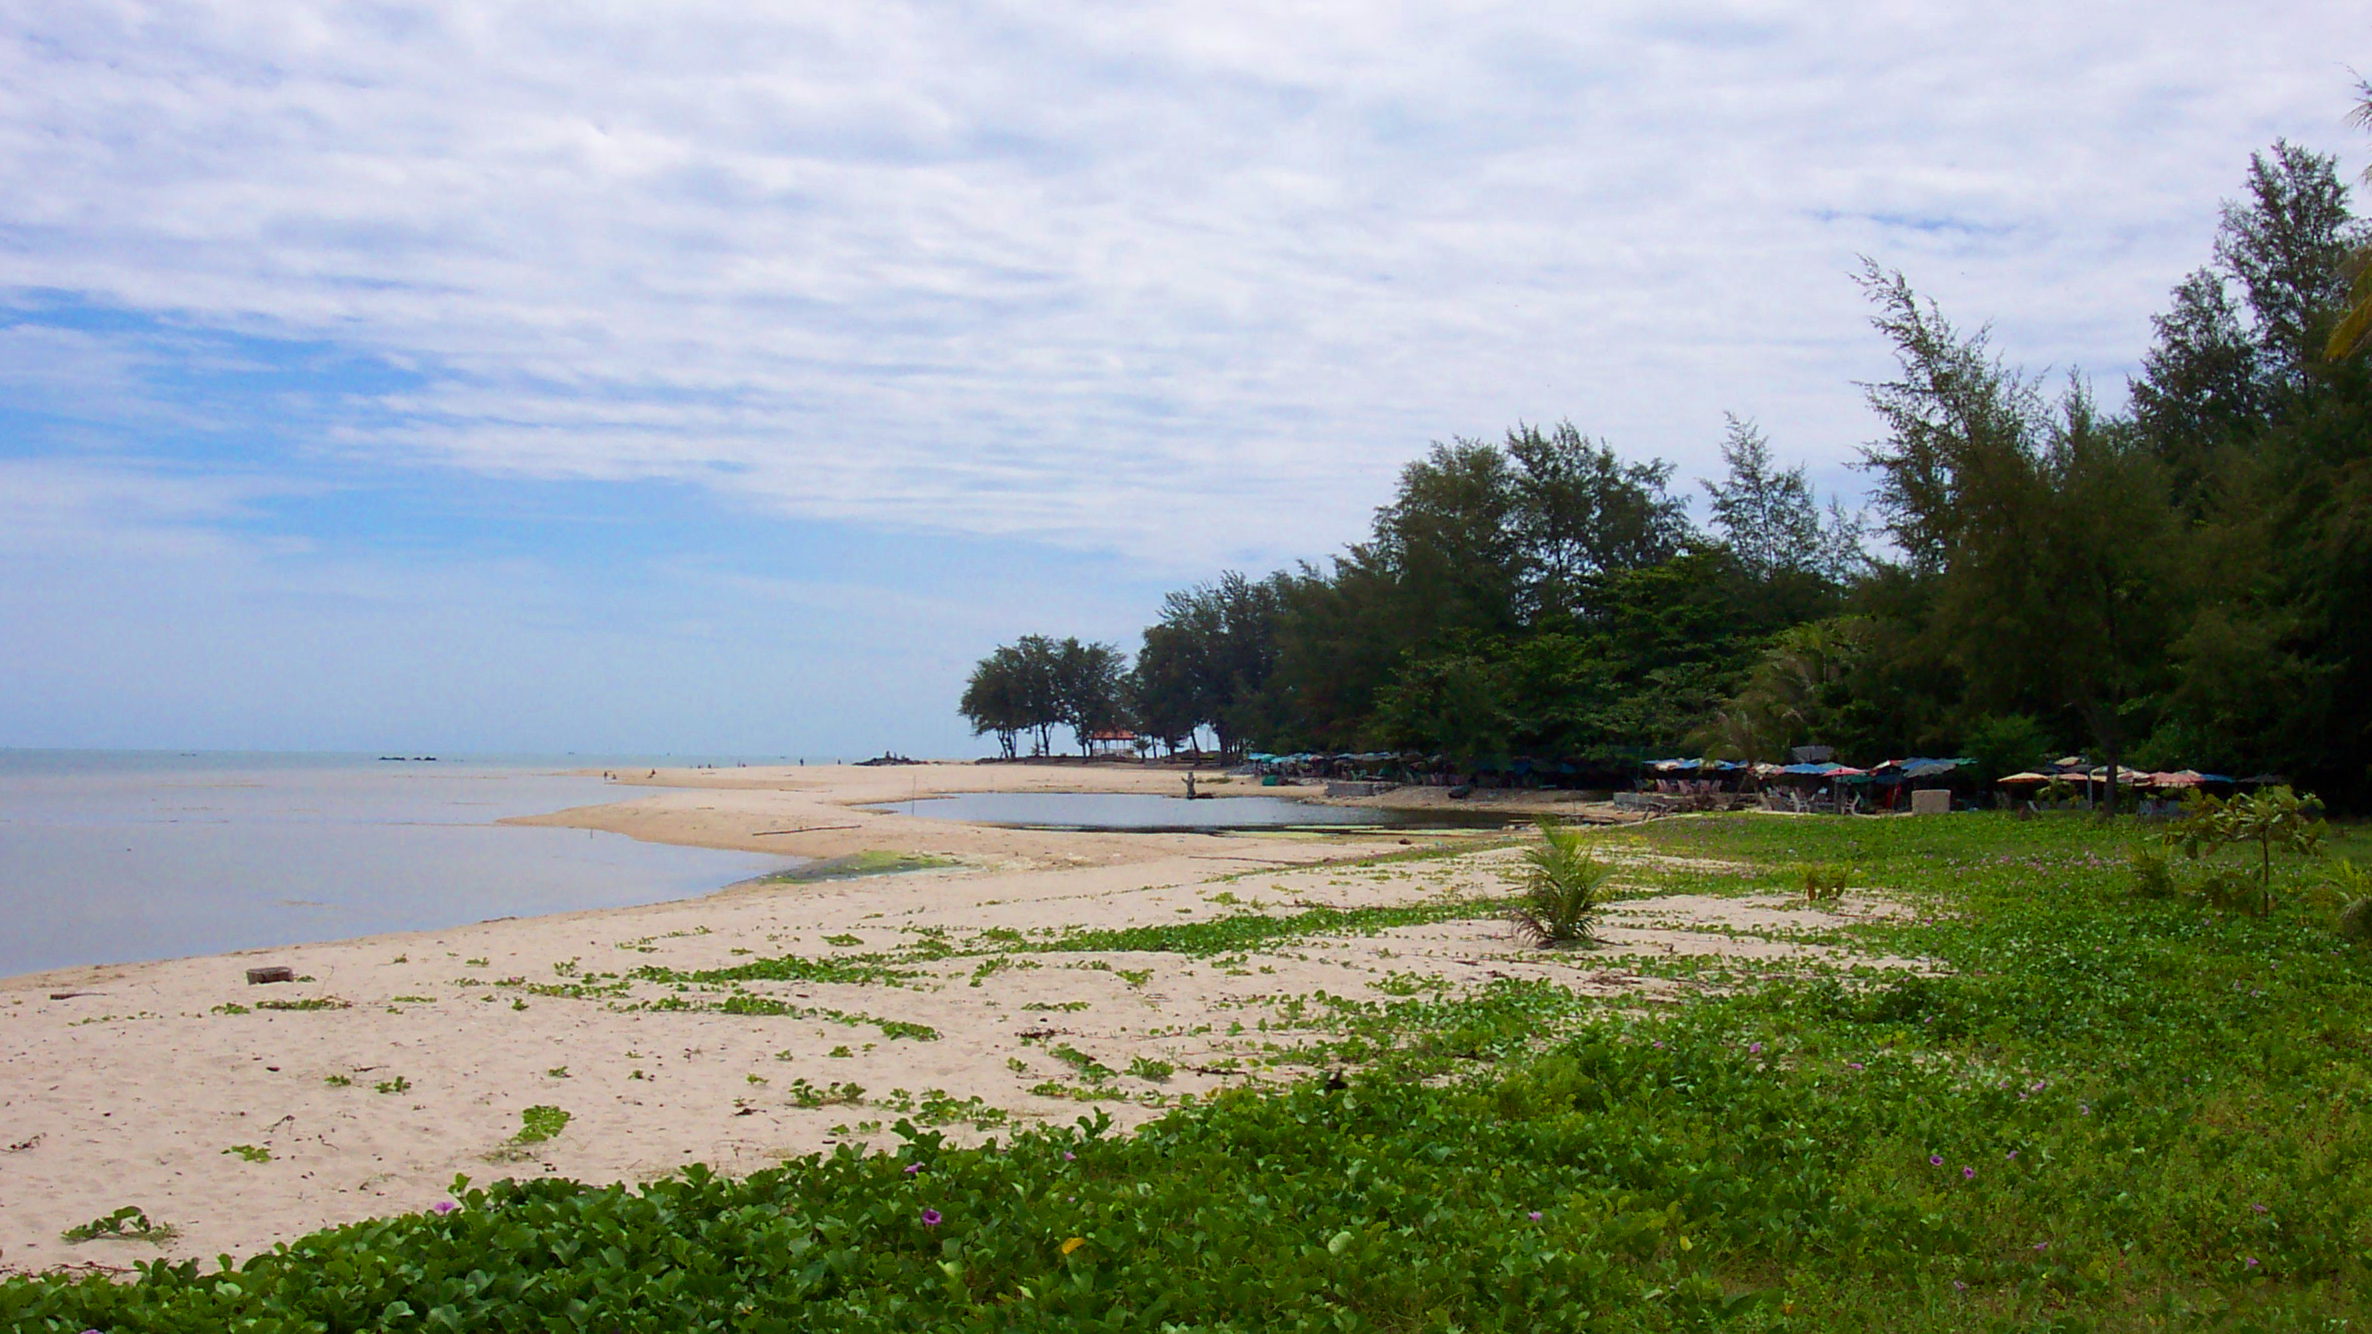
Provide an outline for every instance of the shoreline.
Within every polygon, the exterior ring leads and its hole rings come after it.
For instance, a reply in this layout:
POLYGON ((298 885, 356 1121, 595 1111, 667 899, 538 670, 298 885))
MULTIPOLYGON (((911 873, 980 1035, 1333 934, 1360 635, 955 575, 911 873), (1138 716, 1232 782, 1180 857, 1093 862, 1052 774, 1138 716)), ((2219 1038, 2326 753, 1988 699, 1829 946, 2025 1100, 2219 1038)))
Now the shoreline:
MULTIPOLYGON (((967 869, 986 871, 1115 864, 1193 852, 1212 837, 1275 838, 1284 831, 1096 831, 988 825, 862 809, 917 797, 912 774, 973 774, 934 782, 919 791, 919 799, 975 793, 1126 793, 1175 796, 1187 767, 1064 758, 1007 763, 937 760, 889 766, 846 765, 700 766, 648 769, 645 777, 629 777, 614 768, 537 769, 558 776, 605 779, 620 791, 616 800, 492 819, 489 825, 577 829, 618 835, 647 844, 783 856, 821 863, 878 851, 950 858, 967 869), (808 828, 752 828, 802 819, 808 828), (967 837, 962 831, 989 831, 990 837, 967 837), (1151 838, 1179 840, 1156 847, 1151 838)), ((0 989, 87 985, 94 974, 213 958, 246 958, 312 947, 399 939, 503 922, 613 913, 703 900, 765 885, 776 877, 760 874, 650 903, 505 915, 445 926, 375 932, 153 958, 70 964, 0 975, 0 989)), ((1226 796, 1271 796, 1323 805, 1408 809, 1440 808, 1440 800, 1390 804, 1387 798, 1329 798, 1305 788, 1247 788, 1226 796)), ((1326 835, 1338 839, 1426 836, 1454 830, 1344 826, 1326 835)))
POLYGON ((1503 893, 1508 834, 1392 828, 1317 837, 1255 833, 1110 834, 1000 828, 849 808, 931 791, 1174 791, 1177 772, 1080 766, 935 766, 686 772, 626 800, 519 820, 819 858, 892 851, 952 859, 950 865, 845 879, 745 882, 694 898, 167 961, 58 969, 0 980, 0 1271, 251 1253, 324 1226, 429 1207, 455 1176, 562 1176, 589 1182, 656 1179, 694 1161, 738 1173, 843 1143, 886 1144, 884 1125, 931 1107, 962 1136, 1082 1115, 1086 1095, 1125 1128, 1225 1086, 1283 1078, 1240 1033, 1274 1008, 1426 974, 1458 988, 1512 976, 1651 996, 1660 983, 1618 967, 1622 951, 1785 952, 1803 947, 1740 936, 1737 925, 1775 920, 1775 906, 1651 899, 1615 935, 1622 948, 1583 959, 1517 950, 1494 915, 1254 948, 1240 959, 1039 944, 1064 933, 1109 933, 1328 907, 1346 911, 1503 893), (164 1248, 126 1241, 63 1242, 60 1232, 127 1206, 179 1231, 164 1248), (514 1141, 529 1106, 567 1110, 567 1131, 531 1148, 514 1141), (1105 1092, 1081 1091, 1055 1046, 1123 1072, 1105 1092), (1380 855, 1463 846, 1473 854, 1343 868, 1380 855), (250 987, 245 968, 285 964, 307 981, 250 987), (1674 914, 1725 924, 1694 932, 1674 914))
MULTIPOLYGON (((652 770, 648 777, 611 782, 659 790, 651 795, 539 815, 507 818, 498 823, 595 829, 659 843, 826 858, 850 855, 883 838, 896 840, 896 850, 958 856, 1045 857, 1069 865, 1082 855, 1117 863, 1147 858, 1149 838, 1204 839, 1247 831, 1163 833, 1050 830, 972 824, 861 809, 909 800, 980 793, 1115 793, 1180 796, 1188 768, 1161 763, 1075 761, 997 763, 933 761, 891 766, 811 766, 652 770), (960 830, 995 831, 998 836, 966 836, 960 830)), ((1263 796, 1337 807, 1482 816, 1552 816, 1600 826, 1636 823, 1639 813, 1579 800, 1575 793, 1544 789, 1483 790, 1453 801, 1444 787, 1404 786, 1373 795, 1328 797, 1317 784, 1265 787, 1220 775, 1200 778, 1201 788, 1225 787, 1216 797, 1263 796)), ((1378 827, 1378 836, 1441 833, 1426 827, 1378 827)))

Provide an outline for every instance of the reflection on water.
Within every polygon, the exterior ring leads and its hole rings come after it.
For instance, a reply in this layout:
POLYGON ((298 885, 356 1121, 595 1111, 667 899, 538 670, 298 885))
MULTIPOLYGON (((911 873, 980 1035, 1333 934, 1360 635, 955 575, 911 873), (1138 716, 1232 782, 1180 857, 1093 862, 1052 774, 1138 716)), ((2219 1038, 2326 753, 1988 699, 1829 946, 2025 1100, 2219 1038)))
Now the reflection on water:
POLYGON ((796 865, 796 859, 655 845, 593 831, 497 826, 496 819, 615 800, 630 795, 597 779, 486 765, 383 765, 341 757, 33 756, 18 751, 0 755, 0 976, 74 964, 162 958, 683 898, 796 865))
POLYGON ((870 809, 976 823, 1051 829, 1163 832, 1331 826, 1403 827, 1496 826, 1504 821, 1484 813, 1385 810, 1316 804, 1279 796, 1234 796, 1196 800, 1160 795, 1104 793, 972 793, 884 804, 870 809))

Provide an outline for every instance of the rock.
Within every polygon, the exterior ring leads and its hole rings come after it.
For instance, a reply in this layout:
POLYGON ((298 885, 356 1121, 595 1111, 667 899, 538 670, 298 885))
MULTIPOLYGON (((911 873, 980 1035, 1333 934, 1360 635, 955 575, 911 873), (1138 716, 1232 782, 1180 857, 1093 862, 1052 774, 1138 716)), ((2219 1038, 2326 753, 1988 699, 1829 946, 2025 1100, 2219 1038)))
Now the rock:
POLYGON ((268 966, 246 969, 246 981, 251 985, 294 982, 295 978, 293 969, 286 966, 268 966))

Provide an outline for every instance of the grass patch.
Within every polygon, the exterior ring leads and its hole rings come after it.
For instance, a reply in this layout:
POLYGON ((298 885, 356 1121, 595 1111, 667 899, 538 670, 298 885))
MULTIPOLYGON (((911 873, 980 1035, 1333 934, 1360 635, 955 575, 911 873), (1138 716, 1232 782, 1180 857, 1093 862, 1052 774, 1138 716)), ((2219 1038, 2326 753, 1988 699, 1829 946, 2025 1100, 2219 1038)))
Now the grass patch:
POLYGON ((1486 918, 1502 912, 1503 905, 1494 900, 1448 898, 1410 905, 1348 909, 1318 907, 1287 915, 1240 913, 1206 921, 1070 932, 1050 940, 1034 941, 1020 948, 1029 952, 1145 952, 1200 956, 1233 954, 1298 938, 1321 935, 1370 935, 1396 928, 1452 920, 1486 918))
POLYGON ((669 984, 679 983, 716 984, 755 981, 897 985, 918 975, 915 969, 894 966, 880 953, 819 959, 788 955, 716 969, 681 970, 655 965, 636 968, 627 976, 636 981, 669 984))
POLYGON ((709 1009, 728 1014, 759 1016, 778 1016, 810 1020, 819 1019, 850 1026, 873 1026, 888 1039, 938 1040, 941 1034, 931 1026, 905 1021, 889 1020, 827 1007, 806 1007, 768 997, 737 993, 712 1006, 677 997, 670 997, 644 1007, 655 1011, 709 1009))
POLYGON ((880 850, 866 850, 855 853, 816 861, 795 869, 766 876, 760 883, 775 884, 796 884, 846 880, 875 876, 961 867, 965 864, 960 859, 928 854, 880 850))
MULTIPOLYGON (((1346 870, 1442 860, 1521 846, 1528 841, 1526 835, 1497 833, 1475 834, 1449 833, 1439 830, 1418 830, 1419 835, 1437 840, 1429 844, 1361 858, 1319 862, 1301 870, 1346 870)), ((1218 876, 1213 883, 1232 883, 1277 875, 1277 867, 1265 867, 1218 876)), ((1340 826, 1355 835, 1371 835, 1377 830, 1372 826, 1340 826)))

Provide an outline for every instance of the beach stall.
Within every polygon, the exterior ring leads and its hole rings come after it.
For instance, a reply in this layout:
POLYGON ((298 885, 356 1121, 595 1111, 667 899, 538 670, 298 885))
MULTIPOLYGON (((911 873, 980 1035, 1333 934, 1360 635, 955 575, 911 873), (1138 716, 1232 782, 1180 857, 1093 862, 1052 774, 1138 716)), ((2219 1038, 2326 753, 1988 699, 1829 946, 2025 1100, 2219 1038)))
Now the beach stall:
POLYGON ((1099 757, 1108 757, 1124 754, 1141 755, 1149 744, 1149 740, 1142 740, 1135 731, 1122 729, 1090 731, 1088 738, 1090 754, 1099 757))
POLYGON ((2022 809, 2039 810, 2074 801, 2082 789, 2082 776, 2053 771, 2028 771, 2007 775, 1995 780, 1995 786, 2003 791, 2008 801, 2022 809))
POLYGON ((1881 810, 1910 810, 1911 793, 1920 790, 1942 789, 1951 792, 1955 800, 1966 801, 1974 796, 1976 786, 1972 760, 1959 757, 1912 757, 1884 762, 1871 770, 1872 798, 1881 810))
MULTIPOLYGON (((2137 795, 2146 790, 2153 775, 2146 771, 2120 765, 2115 768, 2117 788, 2137 795)), ((2110 789, 2110 767, 2103 765, 2091 769, 2086 775, 2088 799, 2095 804, 2106 799, 2110 789)))
POLYGON ((2145 816, 2169 817, 2180 813, 2186 799, 2193 793, 2217 789, 2228 793, 2236 782, 2232 777, 2191 769, 2146 773, 2139 789, 2148 794, 2142 801, 2139 813, 2145 816))
POLYGON ((1743 762, 1681 757, 1646 761, 1642 767, 1645 771, 1639 785, 1641 791, 1666 800, 1675 809, 1708 809, 1727 806, 1737 790, 1740 780, 1748 775, 1751 767, 1743 762))
POLYGON ((2191 769, 2163 772, 2151 775, 2155 787, 2167 790, 2202 790, 2212 788, 2231 788, 2240 781, 2230 776, 2191 769))
POLYGON ((1871 771, 1829 761, 1768 766, 1761 802, 1764 809, 1802 813, 1825 811, 1841 814, 1860 809, 1865 804, 1861 793, 1871 779, 1871 771))

